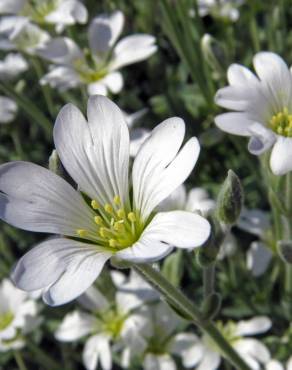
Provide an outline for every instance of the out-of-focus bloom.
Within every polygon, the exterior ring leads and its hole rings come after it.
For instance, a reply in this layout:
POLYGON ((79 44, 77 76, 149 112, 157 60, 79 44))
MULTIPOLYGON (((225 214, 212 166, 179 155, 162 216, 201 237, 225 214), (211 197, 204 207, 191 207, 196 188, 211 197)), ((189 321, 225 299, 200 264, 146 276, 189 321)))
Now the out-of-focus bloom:
POLYGON ((1 124, 5 124, 9 123, 14 120, 15 117, 18 109, 17 105, 13 100, 9 98, 4 96, 0 96, 0 122, 1 124))
POLYGON ((75 0, 42 0, 38 1, 26 0, 1 0, 0 5, 0 14, 13 14, 25 17, 36 23, 43 25, 44 24, 52 24, 56 25, 56 31, 62 31, 67 26, 77 23, 83 24, 87 22, 88 13, 86 8, 81 1, 75 0))
POLYGON ((267 246, 271 227, 268 213, 257 209, 252 210, 244 209, 241 213, 240 217, 238 221, 237 226, 243 230, 256 236, 261 240, 252 242, 249 249, 247 253, 247 268, 251 271, 253 276, 257 277, 262 275, 267 269, 269 265, 272 258, 272 252, 267 246))
MULTIPOLYGON (((74 312, 67 314, 54 335, 59 341, 70 342, 75 341, 85 336, 90 336, 86 341, 83 353, 83 363, 87 370, 95 370, 99 364, 103 370, 110 370, 112 367, 112 351, 121 350, 130 341, 135 341, 141 329, 146 323, 144 314, 139 313, 139 308, 144 301, 133 294, 117 291, 114 302, 110 301, 98 290, 92 286, 79 298, 79 301, 88 312, 76 310, 74 312)), ((138 282, 135 281, 137 275, 133 275, 126 283, 126 277, 118 272, 114 279, 118 284, 127 284, 136 287, 135 291, 139 296, 138 282)), ((143 287, 139 294, 143 298, 143 287)), ((147 285, 147 291, 152 289, 147 285)))
POLYGON ((292 370, 292 357, 290 357, 290 358, 285 366, 278 361, 273 359, 268 362, 265 367, 265 370, 292 370))
POLYGON ((48 73, 41 80, 41 84, 48 84, 61 90, 69 89, 81 85, 87 86, 88 92, 91 95, 97 94, 106 95, 108 90, 113 93, 118 93, 123 88, 123 79, 121 73, 117 71, 126 66, 144 60, 151 56, 157 49, 155 42, 155 37, 145 34, 135 34, 124 38, 116 42, 122 31, 124 23, 124 14, 120 11, 116 11, 109 15, 104 14, 94 18, 91 22, 88 33, 89 49, 81 50, 75 42, 68 38, 61 38, 52 39, 43 49, 41 55, 55 64, 48 73))
POLYGON ((57 118, 54 129, 54 142, 60 158, 67 171, 78 185, 78 191, 57 175, 39 166, 26 162, 10 162, 0 166, 0 217, 5 221, 15 226, 26 230, 56 234, 65 236, 47 240, 30 251, 20 259, 13 272, 12 277, 17 286, 27 291, 44 289, 43 298, 49 305, 59 305, 74 299, 81 294, 93 283, 100 273, 106 261, 112 257, 135 263, 144 263, 159 260, 171 252, 174 246, 181 248, 197 247, 203 244, 210 235, 210 223, 198 214, 184 211, 155 212, 156 207, 186 180, 196 163, 200 149, 198 141, 194 136, 181 148, 185 133, 185 123, 179 118, 169 118, 153 129, 149 138, 145 141, 134 160, 130 187, 129 182, 129 131, 122 112, 113 102, 102 96, 94 96, 89 99, 87 112, 88 122, 74 105, 68 104, 62 109, 57 118))
POLYGON ((216 205, 216 202, 210 198, 206 190, 199 188, 194 188, 187 192, 185 186, 181 185, 167 198, 159 205, 159 209, 168 210, 166 211, 175 210, 184 210, 190 212, 198 212, 204 214, 202 215, 207 215, 210 211, 214 209, 216 205))
POLYGON ((25 346, 25 336, 38 326, 40 322, 40 318, 37 317, 38 311, 37 303, 30 298, 28 294, 14 287, 8 279, 3 279, 0 285, 0 352, 7 351, 13 349, 19 349, 25 346))
POLYGON ((16 50, 33 55, 37 53, 40 48, 50 39, 50 35, 45 31, 39 28, 37 25, 30 23, 28 19, 24 17, 12 16, 0 18, 0 50, 16 50))
POLYGON ((7 55, 6 55, 4 59, 0 62, 0 80, 8 80, 12 79, 18 75, 19 74, 27 70, 28 69, 28 65, 26 61, 22 56, 22 55, 15 53, 11 53, 7 55))
POLYGON ((203 17, 207 15, 210 15, 215 18, 227 19, 233 21, 233 22, 237 21, 240 15, 238 8, 243 2, 243 0, 198 0, 199 16, 203 17))
POLYGON ((229 68, 227 74, 229 86, 220 89, 215 96, 215 100, 218 105, 228 109, 234 110, 234 112, 225 113, 217 116, 215 120, 216 125, 222 130, 232 134, 250 137, 248 149, 252 154, 259 155, 271 149, 270 164, 272 172, 276 175, 283 175, 292 170, 292 76, 290 71, 285 62, 277 55, 271 52, 261 52, 256 54, 253 60, 254 67, 258 76, 245 67, 238 64, 232 64, 229 68))
POLYGON ((122 356, 122 366, 127 369, 129 368, 132 362, 136 360, 142 361, 144 370, 159 370, 163 369, 172 370, 176 370, 176 364, 173 356, 176 355, 181 356, 184 351, 187 350, 192 342, 190 341, 188 333, 183 333, 176 335, 178 328, 182 321, 165 303, 161 302, 144 309, 144 317, 146 321, 140 330, 139 336, 128 341, 128 345, 124 350, 122 356))
MULTIPOLYGON (((221 333, 225 338, 253 370, 259 370, 261 365, 266 364, 270 359, 270 354, 268 348, 258 340, 248 336, 264 333, 271 328, 271 322, 266 316, 259 316, 245 321, 241 321, 237 323, 230 321, 224 325, 222 322, 216 323, 221 333)), ((204 370, 214 370, 218 369, 221 362, 220 350, 208 335, 204 335, 201 339, 193 335, 193 345, 182 353, 183 365, 188 368, 196 367, 197 369, 204 370)))

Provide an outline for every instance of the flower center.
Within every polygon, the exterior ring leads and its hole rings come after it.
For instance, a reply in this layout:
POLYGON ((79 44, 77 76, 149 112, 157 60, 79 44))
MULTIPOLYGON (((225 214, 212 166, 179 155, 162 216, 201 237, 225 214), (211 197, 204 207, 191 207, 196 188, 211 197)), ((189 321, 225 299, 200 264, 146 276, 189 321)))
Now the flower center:
POLYGON ((2 331, 4 330, 10 325, 14 318, 14 316, 12 312, 8 311, 9 312, 1 313, 0 314, 0 331, 2 331))
POLYGON ((283 111, 276 114, 272 117, 270 121, 270 125, 273 131, 280 135, 287 137, 292 137, 292 114, 290 114, 287 108, 284 108, 283 111))
POLYGON ((52 12, 55 11, 58 6, 60 2, 60 0, 31 0, 27 1, 21 12, 21 15, 28 17, 37 23, 44 23, 45 21, 45 17, 52 12))
POLYGON ((73 64, 76 71, 79 75, 80 79, 86 84, 88 84, 99 81, 100 80, 106 76, 108 72, 106 67, 105 67, 104 63, 98 63, 88 50, 84 51, 85 58, 76 59, 73 64))
MULTIPOLYGON (((226 340, 231 345, 238 340, 242 338, 236 334, 236 325, 233 321, 229 321, 225 324, 224 325, 222 321, 217 321, 216 325, 218 329, 226 340)), ((216 343, 214 342, 212 338, 205 334, 203 337, 203 341, 206 345, 207 347, 216 352, 220 353, 220 349, 216 343)))
POLYGON ((101 207, 96 200, 91 200, 91 207, 95 212, 94 221, 96 225, 96 233, 83 229, 77 229, 76 233, 78 237, 88 239, 98 244, 106 247, 113 251, 113 250, 117 251, 128 247, 134 244, 139 238, 143 230, 143 226, 139 219, 138 214, 132 211, 129 212, 121 206, 121 202, 120 197, 116 195, 113 200, 112 204, 108 203, 101 207))
POLYGON ((104 331, 108 333, 113 337, 111 338, 118 338, 121 332, 126 316, 118 313, 117 310, 113 309, 105 312, 102 316, 102 331, 104 331))

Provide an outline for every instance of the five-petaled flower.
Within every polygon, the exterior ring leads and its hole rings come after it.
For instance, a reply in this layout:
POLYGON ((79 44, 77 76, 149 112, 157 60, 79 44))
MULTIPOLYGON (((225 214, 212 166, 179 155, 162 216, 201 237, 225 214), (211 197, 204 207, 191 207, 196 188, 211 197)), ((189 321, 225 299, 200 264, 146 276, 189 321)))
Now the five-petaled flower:
POLYGON ((17 227, 27 230, 57 234, 62 236, 44 241, 21 258, 12 274, 12 279, 19 288, 29 291, 43 288, 43 300, 50 305, 63 304, 79 296, 95 281, 107 260, 113 257, 136 263, 143 263, 158 260, 169 254, 174 246, 181 248, 190 248, 202 245, 209 236, 210 228, 209 222, 199 215, 184 211, 154 212, 159 203, 172 193, 189 175, 196 163, 200 149, 197 139, 193 137, 181 148, 185 133, 185 124, 181 118, 170 118, 158 125, 143 144, 134 160, 130 183, 129 180, 129 132, 123 114, 117 106, 104 96, 94 96, 89 99, 87 114, 88 122, 77 108, 71 104, 66 105, 58 115, 54 129, 54 140, 57 151, 64 166, 71 177, 78 185, 77 191, 64 180, 53 173, 37 165, 26 162, 10 162, 0 166, 0 218, 17 227))
POLYGON ((283 175, 292 170, 292 77, 291 72, 281 57, 271 52, 260 52, 255 55, 253 62, 258 77, 245 67, 237 64, 233 64, 229 67, 227 76, 230 85, 219 90, 216 95, 215 100, 217 104, 225 108, 237 111, 221 114, 215 118, 216 125, 222 130, 232 134, 251 137, 249 142, 248 149, 252 154, 259 155, 272 148, 270 160, 271 171, 276 175, 283 175))

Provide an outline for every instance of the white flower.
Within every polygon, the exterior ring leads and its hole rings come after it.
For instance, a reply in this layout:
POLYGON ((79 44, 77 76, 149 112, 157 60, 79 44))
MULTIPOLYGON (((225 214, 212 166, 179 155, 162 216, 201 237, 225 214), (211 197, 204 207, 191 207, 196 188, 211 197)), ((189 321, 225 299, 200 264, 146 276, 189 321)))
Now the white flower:
POLYGON ((25 335, 31 331, 40 323, 39 318, 37 318, 38 309, 35 301, 29 298, 28 294, 14 287, 8 279, 3 279, 0 285, 0 353, 12 349, 21 349, 25 344, 25 335))
MULTIPOLYGON (((247 336, 264 333, 271 328, 271 322, 266 316, 259 316, 248 320, 235 323, 231 321, 224 325, 220 321, 217 325, 221 333, 225 338, 253 370, 260 370, 262 364, 266 364, 270 359, 270 354, 266 346, 257 339, 246 337, 247 336)), ((212 340, 211 338, 205 335, 200 339, 193 335, 193 345, 186 350, 182 351, 183 365, 188 368, 192 368, 195 367, 200 370, 214 370, 218 369, 221 362, 220 350, 212 340)))
POLYGON ((37 53, 40 48, 50 39, 50 35, 45 31, 41 29, 37 26, 29 22, 27 18, 23 17, 13 16, 8 16, 0 18, 0 50, 16 50, 33 55, 37 53))
POLYGON ((292 358, 291 356, 286 365, 286 367, 282 365, 279 361, 273 359, 268 362, 265 367, 265 370, 292 370, 292 358))
POLYGON ((175 335, 179 325, 182 321, 165 303, 161 302, 144 308, 143 317, 147 320, 140 329, 139 336, 128 341, 126 346, 122 354, 122 366, 127 369, 129 368, 134 359, 142 361, 144 370, 176 370, 176 364, 173 355, 180 355, 182 351, 189 347, 189 341, 184 337, 189 335, 188 334, 182 333, 180 338, 175 335))
POLYGON ((209 14, 215 18, 219 18, 228 19, 234 22, 238 20, 240 14, 238 8, 243 2, 243 0, 198 0, 199 16, 203 17, 209 14))
POLYGON ((256 155, 260 155, 271 148, 270 165, 272 172, 276 175, 282 175, 292 170, 292 75, 282 58, 271 52, 261 52, 256 54, 253 60, 254 67, 258 76, 254 74, 248 69, 243 66, 237 64, 233 64, 229 67, 227 75, 228 79, 230 85, 219 90, 216 95, 215 100, 218 105, 236 111, 219 115, 215 119, 216 125, 224 131, 232 134, 250 137, 248 148, 251 153, 256 155))
POLYGON ((183 210, 191 212, 198 212, 206 215, 215 208, 216 202, 210 198, 206 190, 199 188, 193 188, 187 193, 185 186, 183 184, 178 188, 167 198, 159 205, 159 209, 168 210, 166 211, 173 210, 183 210))
POLYGON ((260 241, 256 241, 252 242, 249 249, 247 253, 247 268, 251 271, 253 276, 257 277, 262 275, 267 269, 269 265, 273 255, 270 249, 267 245, 269 245, 269 234, 271 230, 271 227, 268 213, 257 209, 249 210, 244 208, 239 218, 237 226, 243 230, 252 234, 260 238, 260 241))
POLYGON ((40 0, 36 1, 26 0, 1 0, 0 5, 0 14, 13 14, 26 17, 36 23, 43 25, 44 23, 51 24, 56 24, 56 31, 62 31, 66 26, 76 24, 74 23, 79 23, 83 24, 87 22, 88 15, 87 10, 80 0, 40 0))
POLYGON ((65 90, 80 85, 86 85, 90 95, 99 94, 106 95, 108 90, 114 94, 120 92, 123 86, 123 79, 121 73, 117 71, 125 66, 144 60, 151 56, 157 49, 154 36, 144 34, 135 34, 124 38, 116 42, 122 31, 124 23, 124 14, 118 10, 109 15, 104 14, 93 19, 89 27, 88 36, 89 48, 82 51, 74 41, 68 38, 61 38, 52 39, 42 50, 41 55, 46 59, 56 64, 41 80, 41 84, 48 84, 61 90, 65 90))
POLYGON ((13 100, 9 98, 4 96, 0 96, 0 122, 1 124, 5 124, 9 123, 14 120, 15 117, 17 112, 18 108, 16 104, 13 100))
POLYGON ((15 53, 8 53, 2 61, 0 61, 0 80, 8 80, 12 79, 18 75, 19 74, 27 70, 28 69, 28 65, 26 61, 23 57, 22 55, 15 53))
MULTIPOLYGON (((119 350, 127 343, 131 340, 135 340, 140 330, 145 324, 145 320, 143 315, 135 311, 141 305, 142 301, 131 294, 122 293, 118 291, 115 296, 115 302, 110 301, 98 290, 92 286, 79 298, 79 301, 89 312, 77 310, 71 313, 67 314, 54 335, 58 340, 66 342, 72 342, 89 335, 89 337, 86 341, 83 353, 83 363, 87 370, 95 370, 100 362, 102 370, 110 370, 112 367, 112 353, 115 349, 119 350)), ((122 275, 122 279, 126 279, 122 273, 116 273, 122 275)), ((120 280, 120 276, 115 278, 120 280)))
POLYGON ((54 129, 54 142, 61 160, 67 171, 78 185, 79 192, 60 177, 41 167, 27 162, 10 162, 0 166, 0 218, 15 226, 26 230, 58 234, 63 236, 45 241, 27 253, 17 264, 12 274, 12 278, 18 287, 27 291, 44 289, 43 298, 50 306, 66 303, 80 295, 95 281, 107 260, 113 257, 137 263, 154 261, 162 258, 171 252, 173 246, 184 248, 201 246, 209 236, 210 228, 209 222, 199 215, 184 211, 161 212, 157 213, 153 210, 186 179, 194 167, 198 157, 200 148, 197 139, 193 137, 181 148, 185 133, 185 126, 183 120, 176 118, 167 119, 153 130, 135 158, 129 185, 129 132, 122 113, 117 106, 108 99, 101 96, 94 96, 89 99, 87 112, 88 122, 77 108, 71 104, 66 105, 58 115, 54 129))

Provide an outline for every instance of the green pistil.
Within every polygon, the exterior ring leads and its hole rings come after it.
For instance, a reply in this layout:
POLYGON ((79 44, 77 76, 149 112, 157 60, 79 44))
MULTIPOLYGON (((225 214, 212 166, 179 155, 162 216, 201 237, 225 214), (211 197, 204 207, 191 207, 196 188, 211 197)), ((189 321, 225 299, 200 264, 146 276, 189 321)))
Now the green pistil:
POLYGON ((101 315, 102 325, 102 331, 106 332, 111 335, 112 338, 117 339, 120 335, 122 329, 126 318, 126 316, 124 315, 119 314, 116 309, 112 309, 105 312, 101 315))
POLYGON ((0 331, 2 331, 4 330, 10 325, 14 318, 14 316, 12 312, 8 311, 8 312, 1 314, 0 315, 0 331))
POLYGON ((287 108, 284 108, 283 111, 276 114, 272 117, 270 121, 270 125, 273 131, 282 136, 288 137, 292 137, 292 114, 290 114, 287 108))

